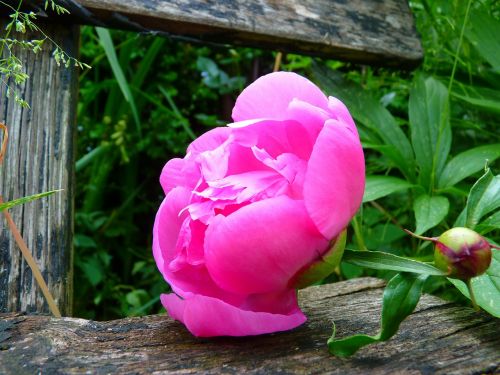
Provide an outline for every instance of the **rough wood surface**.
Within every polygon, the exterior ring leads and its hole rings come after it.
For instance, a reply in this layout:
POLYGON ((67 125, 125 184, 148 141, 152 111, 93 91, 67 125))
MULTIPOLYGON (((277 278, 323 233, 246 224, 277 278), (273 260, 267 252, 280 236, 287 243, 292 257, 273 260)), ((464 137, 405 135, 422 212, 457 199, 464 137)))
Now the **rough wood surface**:
MULTIPOLYGON (((73 201, 75 114, 77 99, 77 74, 74 68, 58 67, 51 56, 53 49, 48 41, 37 55, 23 51, 15 50, 16 55, 22 60, 30 77, 25 86, 19 88, 23 98, 30 104, 31 109, 23 109, 13 101, 5 98, 5 85, 0 85, 0 120, 9 128, 9 140, 5 160, 0 169, 0 193, 5 201, 55 189, 65 189, 53 196, 12 208, 10 212, 41 269, 43 275, 63 314, 68 315, 71 311, 73 201)), ((2 215, 0 219, 0 312, 13 311, 48 312, 47 304, 35 282, 30 269, 24 261, 2 215)), ((73 57, 78 54, 79 27, 44 25, 43 30, 73 57)), ((40 39, 40 35, 29 33, 24 38, 40 39)), ((4 29, 5 23, 0 19, 0 28, 4 29)))
POLYGON ((81 373, 104 374, 112 373, 141 374, 179 373, 187 374, 202 373, 252 374, 273 373, 287 374, 291 373, 386 374, 474 374, 495 373, 499 372, 500 332, 499 321, 484 313, 476 313, 472 309, 460 307, 431 296, 423 296, 416 310, 402 325, 398 334, 388 342, 364 348, 350 359, 339 359, 328 355, 326 341, 331 333, 333 320, 337 326, 338 336, 360 333, 377 333, 383 282, 372 278, 362 278, 334 284, 308 288, 300 293, 300 302, 309 319, 306 324, 292 331, 256 337, 203 339, 193 338, 183 326, 164 315, 100 322, 71 318, 54 319, 44 316, 4 315, 0 323, 0 374, 72 374, 81 373))
POLYGON ((407 1, 395 0, 283 0, 224 0, 220 1, 202 0, 132 0, 128 1, 114 0, 79 0, 75 1, 65 1, 73 16, 79 15, 80 22, 106 25, 112 27, 132 29, 138 31, 155 30, 192 37, 202 41, 233 43, 329 57, 346 61, 397 66, 401 65, 414 66, 422 59, 423 53, 407 1))

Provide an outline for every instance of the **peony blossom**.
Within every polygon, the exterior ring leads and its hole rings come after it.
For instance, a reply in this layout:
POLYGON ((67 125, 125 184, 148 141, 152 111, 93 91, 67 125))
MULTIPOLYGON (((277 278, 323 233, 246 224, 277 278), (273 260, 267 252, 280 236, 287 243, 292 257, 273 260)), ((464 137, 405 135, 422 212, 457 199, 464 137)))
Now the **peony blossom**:
POLYGON ((336 98, 325 96, 320 89, 308 80, 294 73, 278 72, 261 77, 245 89, 238 98, 232 113, 234 123, 208 131, 189 145, 186 156, 168 161, 161 174, 160 181, 166 196, 157 213, 154 226, 153 251, 157 266, 174 292, 161 295, 161 301, 171 317, 183 323, 192 334, 202 337, 255 335, 292 329, 305 322, 306 318, 298 306, 294 280, 302 272, 322 259, 329 250, 331 241, 343 231, 361 204, 365 184, 363 152, 355 125, 346 107, 336 98))

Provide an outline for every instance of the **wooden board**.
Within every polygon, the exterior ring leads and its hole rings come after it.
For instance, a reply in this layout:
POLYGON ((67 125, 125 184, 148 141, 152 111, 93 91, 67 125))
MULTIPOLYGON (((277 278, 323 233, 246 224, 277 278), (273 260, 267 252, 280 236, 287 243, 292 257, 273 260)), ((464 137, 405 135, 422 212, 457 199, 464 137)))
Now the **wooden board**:
MULTIPOLYGON (((0 170, 0 193, 5 201, 57 189, 65 189, 53 196, 12 208, 10 212, 16 225, 21 232, 63 314, 70 314, 72 303, 72 267, 74 155, 76 129, 77 73, 75 68, 58 67, 52 56, 52 46, 47 41, 40 52, 36 55, 14 47, 15 54, 22 60, 27 73, 30 77, 26 84, 18 88, 22 96, 30 105, 32 109, 25 109, 5 97, 6 85, 0 85, 0 121, 6 124, 10 133, 6 155, 0 170)), ((0 312, 14 311, 49 312, 47 304, 18 248, 2 214, 0 220, 0 312)), ((78 26, 42 25, 46 34, 73 56, 78 56, 79 32, 78 26)), ((42 39, 41 35, 34 32, 29 32, 21 36, 25 39, 42 39)), ((0 19, 0 28, 4 31, 5 21, 0 19)))
POLYGON ((114 0, 79 0, 75 1, 65 1, 73 16, 78 16, 81 22, 145 32, 153 30, 191 37, 204 42, 233 43, 305 54, 324 56, 345 61, 393 66, 415 66, 424 56, 407 1, 395 0, 282 0, 223 0, 219 1, 199 0, 132 0, 128 1, 114 0))
POLYGON ((336 322, 338 336, 360 333, 374 334, 378 331, 381 298, 384 282, 371 278, 362 278, 339 283, 309 288, 300 292, 299 301, 309 319, 306 324, 292 331, 255 337, 202 339, 195 338, 179 323, 164 315, 100 322, 71 318, 56 319, 43 316, 28 316, 12 314, 0 315, 0 372, 1 374, 65 373, 119 374, 182 373, 186 374, 205 373, 218 374, 297 373, 301 374, 324 373, 349 374, 464 374, 499 373, 500 327, 497 320, 484 313, 477 313, 471 309, 454 305, 431 296, 423 296, 415 312, 402 325, 398 334, 388 342, 363 348, 351 359, 338 359, 328 354, 326 342, 332 332, 332 321, 336 322))

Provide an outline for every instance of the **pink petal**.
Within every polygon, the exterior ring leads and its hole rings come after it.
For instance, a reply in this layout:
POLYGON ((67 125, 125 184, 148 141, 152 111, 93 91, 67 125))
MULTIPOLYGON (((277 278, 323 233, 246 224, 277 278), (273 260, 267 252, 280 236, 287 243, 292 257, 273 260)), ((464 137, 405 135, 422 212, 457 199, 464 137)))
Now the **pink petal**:
POLYGON ((160 271, 166 278, 165 270, 166 268, 165 263, 169 263, 176 257, 176 245, 181 227, 187 214, 179 218, 179 212, 188 204, 191 194, 190 190, 180 187, 176 187, 169 192, 161 204, 156 216, 153 231, 153 255, 160 271))
POLYGON ((357 136, 358 134, 357 129, 353 120, 346 106, 338 99, 334 97, 330 96, 328 99, 328 105, 329 111, 333 116, 335 118, 340 122, 342 122, 348 126, 357 136))
POLYGON ((165 193, 168 194, 173 189, 178 186, 188 188, 186 189, 192 190, 198 183, 201 175, 199 168, 193 161, 179 158, 175 158, 168 161, 161 172, 160 179, 160 183, 165 193))
POLYGON ((231 133, 231 129, 224 127, 217 127, 205 133, 192 142, 188 147, 187 152, 190 153, 200 153, 209 150, 213 150, 225 142, 231 133))
POLYGON ((328 247, 328 242, 317 230, 311 221, 302 201, 293 200, 285 196, 281 196, 260 201, 244 207, 226 217, 219 215, 212 220, 207 230, 205 240, 205 262, 211 276, 220 287, 228 291, 245 294, 271 292, 284 289, 292 276, 302 267, 318 257, 328 247))
POLYGON ((290 291, 284 301, 275 301, 276 305, 294 303, 294 308, 287 314, 281 314, 262 311, 256 311, 244 310, 218 299, 197 294, 183 300, 174 294, 161 294, 161 301, 171 317, 183 323, 192 334, 198 337, 229 336, 241 336, 256 335, 292 329, 304 323, 307 319, 297 306, 294 291, 290 291))
POLYGON ((314 143, 320 132, 324 124, 327 120, 333 118, 330 112, 322 108, 317 107, 309 103, 294 98, 287 109, 287 118, 292 119, 302 124, 306 131, 308 132, 311 142, 314 143))
POLYGON ((233 121, 241 121, 258 118, 286 119, 285 114, 289 104, 294 98, 299 99, 326 110, 328 108, 326 96, 322 93, 320 89, 307 79, 291 72, 276 72, 261 77, 246 88, 238 97, 232 113, 233 121))
POLYGON ((239 144, 248 147, 256 146, 268 152, 272 157, 276 157, 285 152, 293 152, 299 157, 307 160, 312 150, 314 140, 302 124, 294 120, 285 120, 281 121, 266 119, 262 119, 246 122, 246 126, 239 126, 238 123, 230 124, 227 126, 234 126, 233 131, 234 141, 239 144))
MULTIPOLYGON (((191 194, 188 190, 179 187, 172 190, 164 200, 160 207, 156 216, 153 231, 153 254, 157 265, 166 280, 175 292, 184 297, 194 294, 201 294, 223 299, 232 303, 241 303, 243 296, 238 296, 220 289, 212 280, 207 270, 203 264, 194 266, 184 261, 177 270, 173 271, 168 265, 177 257, 176 246, 181 227, 188 214, 186 210, 180 217, 179 213, 187 203, 191 194)), ((199 249, 192 248, 193 253, 189 254, 189 249, 187 256, 196 261, 200 259, 199 249)), ((194 243, 193 246, 202 245, 194 243)), ((197 241, 202 240, 202 238, 198 238, 197 241)))
POLYGON ((328 120, 318 138, 309 161, 304 184, 304 198, 306 206, 311 218, 321 233, 328 239, 335 237, 349 222, 361 204, 365 185, 365 169, 363 151, 358 136, 349 125, 335 120, 328 120))

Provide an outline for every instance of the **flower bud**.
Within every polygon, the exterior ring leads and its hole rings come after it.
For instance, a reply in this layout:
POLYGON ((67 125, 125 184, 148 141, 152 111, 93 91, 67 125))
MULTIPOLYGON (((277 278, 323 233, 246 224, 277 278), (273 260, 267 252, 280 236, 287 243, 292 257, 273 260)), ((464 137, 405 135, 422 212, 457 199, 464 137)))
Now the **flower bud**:
POLYGON ((435 247, 434 258, 436 267, 448 272, 450 277, 466 280, 484 273, 491 263, 492 253, 490 244, 480 235, 474 231, 467 228, 457 227, 444 232, 435 242, 435 247))

